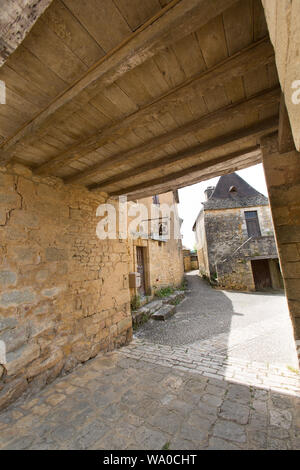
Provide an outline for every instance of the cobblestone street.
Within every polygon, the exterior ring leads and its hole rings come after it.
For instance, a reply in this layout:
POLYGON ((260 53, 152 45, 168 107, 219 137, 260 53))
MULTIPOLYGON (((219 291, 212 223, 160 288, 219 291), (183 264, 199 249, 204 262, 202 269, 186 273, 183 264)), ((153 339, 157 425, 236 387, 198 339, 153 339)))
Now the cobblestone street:
POLYGON ((56 381, 37 395, 26 400, 20 400, 0 414, 0 449, 150 449, 159 450, 163 448, 181 449, 300 449, 300 398, 270 390, 238 384, 228 380, 214 378, 208 374, 197 374, 194 370, 157 364, 157 355, 148 353, 147 361, 128 357, 133 348, 123 348, 122 350, 93 359, 67 376, 56 381))
MULTIPOLYGON (((262 339, 268 328, 257 322, 240 325, 231 333, 230 344, 226 329, 222 332, 205 318, 205 326, 211 333, 202 339, 193 328, 194 341, 191 342, 187 326, 179 329, 182 333, 181 344, 166 344, 161 344, 145 339, 141 333, 126 347, 114 352, 101 355, 85 363, 68 375, 57 380, 35 395, 20 399, 0 414, 0 449, 141 449, 150 450, 175 449, 179 450, 214 449, 300 449, 300 376, 292 367, 288 368, 284 360, 273 364, 251 360, 251 351, 248 358, 237 357, 243 342, 245 346, 258 338, 262 339)), ((192 290, 185 301, 178 306, 178 312, 171 321, 155 323, 154 328, 160 328, 162 332, 178 328, 184 311, 190 312, 191 306, 199 311, 207 306, 208 298, 203 305, 193 305, 199 293, 192 290)), ((153 319, 139 331, 151 331, 153 319)), ((195 323, 195 316, 192 311, 190 329, 195 323)))

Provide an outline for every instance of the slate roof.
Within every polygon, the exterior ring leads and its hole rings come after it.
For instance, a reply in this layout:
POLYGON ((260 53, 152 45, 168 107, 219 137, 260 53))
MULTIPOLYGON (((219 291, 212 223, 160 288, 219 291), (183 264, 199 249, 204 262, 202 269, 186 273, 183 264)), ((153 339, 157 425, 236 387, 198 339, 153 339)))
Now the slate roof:
POLYGON ((207 201, 203 202, 204 210, 223 209, 229 208, 248 207, 268 205, 268 198, 256 190, 238 175, 235 173, 221 176, 214 191, 211 196, 207 201), (232 191, 229 189, 235 189, 232 191))

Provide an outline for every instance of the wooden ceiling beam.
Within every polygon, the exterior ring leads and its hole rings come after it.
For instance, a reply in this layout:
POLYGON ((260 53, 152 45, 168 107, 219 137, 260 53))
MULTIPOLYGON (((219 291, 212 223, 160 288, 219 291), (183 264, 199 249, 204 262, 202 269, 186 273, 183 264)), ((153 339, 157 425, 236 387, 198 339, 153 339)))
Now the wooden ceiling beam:
MULTIPOLYGON (((164 184, 159 185, 149 188, 141 189, 133 193, 127 194, 127 200, 135 200, 150 196, 161 194, 169 191, 173 191, 185 187, 216 177, 243 169, 261 162, 261 153, 256 151, 249 154, 241 155, 238 151, 231 154, 231 158, 226 162, 216 164, 202 171, 196 176, 187 175, 186 177, 182 177, 168 182, 164 184)), ((119 196, 110 196, 113 198, 117 198, 119 196)))
POLYGON ((116 47, 97 62, 78 80, 74 83, 12 136, 3 143, 0 150, 0 162, 4 164, 13 158, 12 147, 26 137, 37 131, 41 126, 50 125, 53 121, 55 112, 80 95, 77 105, 78 109, 88 103, 93 96, 113 83, 127 72, 133 69, 177 41, 205 25, 212 19, 234 5, 238 0, 189 0, 172 0, 169 4, 116 47))
MULTIPOLYGON (((101 130, 83 141, 62 152, 58 155, 42 165, 35 171, 39 174, 45 174, 50 173, 55 169, 77 160, 109 142, 114 138, 119 137, 121 133, 125 134, 128 128, 137 122, 142 122, 142 120, 161 111, 174 103, 185 102, 188 98, 189 94, 195 87, 199 96, 204 95, 207 90, 214 88, 231 80, 232 78, 243 75, 249 71, 274 61, 274 50, 268 38, 264 38, 223 61, 219 64, 206 71, 199 74, 187 80, 158 99, 132 114, 122 119, 113 125, 101 130)), ((99 162, 86 170, 77 173, 65 181, 70 182, 80 182, 102 169, 102 164, 107 164, 104 162, 99 162)), ((127 156, 129 159, 130 150, 127 156)), ((115 165, 118 162, 114 160, 115 165)))
MULTIPOLYGON (((117 191, 108 192, 111 196, 116 196, 124 194, 128 194, 151 187, 157 186, 166 182, 175 180, 184 176, 192 175, 193 173, 208 169, 210 166, 226 162, 233 158, 232 154, 219 157, 212 160, 204 161, 185 169, 156 178, 131 186, 123 188, 117 191)), ((211 141, 205 144, 206 148, 202 153, 215 148, 221 147, 229 143, 236 142, 237 145, 246 139, 260 138, 264 134, 274 131, 278 128, 278 117, 268 119, 249 127, 211 141)), ((237 154, 241 156, 245 153, 244 149, 237 151, 237 154)), ((89 188, 92 189, 99 189, 100 185, 94 185, 89 188)), ((184 155, 181 155, 181 159, 184 159, 184 155)), ((251 150, 253 151, 259 147, 255 147, 256 148, 251 150)), ((201 152, 197 153, 200 157, 201 152)), ((164 162, 162 166, 166 165, 164 162)))
MULTIPOLYGON (((279 101, 280 97, 280 88, 276 87, 266 92, 261 93, 247 100, 230 105, 200 118, 176 129, 156 137, 145 143, 121 154, 104 159, 98 167, 98 171, 102 171, 115 168, 116 164, 121 164, 128 161, 129 158, 133 159, 148 151, 154 151, 159 147, 188 134, 196 132, 200 130, 207 129, 222 124, 224 121, 232 119, 237 115, 241 117, 253 110, 261 109, 279 101)), ((83 181, 83 176, 80 180, 71 177, 64 180, 68 183, 77 183, 83 181)), ((85 178, 91 174, 84 171, 85 178)), ((101 185, 101 180, 98 184, 101 185)))

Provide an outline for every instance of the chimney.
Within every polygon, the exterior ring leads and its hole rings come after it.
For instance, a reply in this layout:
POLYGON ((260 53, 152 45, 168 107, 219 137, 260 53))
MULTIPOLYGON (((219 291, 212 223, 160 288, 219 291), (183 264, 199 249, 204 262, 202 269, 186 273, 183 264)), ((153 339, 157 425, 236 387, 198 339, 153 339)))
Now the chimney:
POLYGON ((215 186, 209 186, 209 188, 208 186, 204 192, 205 196, 205 200, 207 201, 212 195, 215 189, 215 186))

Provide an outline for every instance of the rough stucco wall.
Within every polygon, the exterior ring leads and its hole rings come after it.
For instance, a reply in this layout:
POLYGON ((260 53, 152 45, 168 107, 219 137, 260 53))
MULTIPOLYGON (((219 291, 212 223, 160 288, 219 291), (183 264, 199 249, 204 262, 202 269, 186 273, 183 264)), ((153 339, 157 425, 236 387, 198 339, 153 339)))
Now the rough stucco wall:
POLYGON ((40 387, 57 376, 61 371, 65 372, 94 356, 101 350, 108 350, 125 343, 131 338, 132 331, 128 282, 128 271, 129 261, 127 241, 111 240, 100 241, 96 235, 96 227, 99 220, 96 216, 96 207, 105 200, 103 196, 91 193, 79 187, 66 186, 53 178, 32 177, 29 170, 17 166, 14 170, 0 169, 0 340, 5 341, 7 363, 0 366, 0 407, 16 397, 28 387, 40 387))
POLYGON ((258 207, 253 207, 219 210, 206 211, 204 216, 208 253, 208 258, 211 275, 216 272, 216 261, 217 263, 218 281, 220 286, 226 288, 244 290, 254 290, 255 288, 250 261, 245 260, 249 257, 267 256, 277 256, 276 246, 273 231, 273 226, 269 206, 262 206, 258 207), (251 240, 234 255, 234 251, 240 247, 249 237, 247 231, 244 211, 257 210, 261 233, 261 237, 251 240), (226 258, 227 262, 221 262, 226 258))
MULTIPOLYGON (((296 81, 300 81, 300 4, 299 0, 262 0, 265 11, 270 37, 275 50, 276 63, 278 71, 280 83, 285 96, 285 100, 288 111, 296 147, 299 152, 300 149, 300 104, 293 103, 292 98, 293 94, 296 90, 292 88, 292 84, 296 81)), ((300 82, 296 88, 300 91, 300 82)), ((300 99, 300 92, 298 96, 300 99)))
POLYGON ((1 0, 0 5, 0 67, 23 40, 34 24, 39 17, 51 3, 53 0, 1 0))

